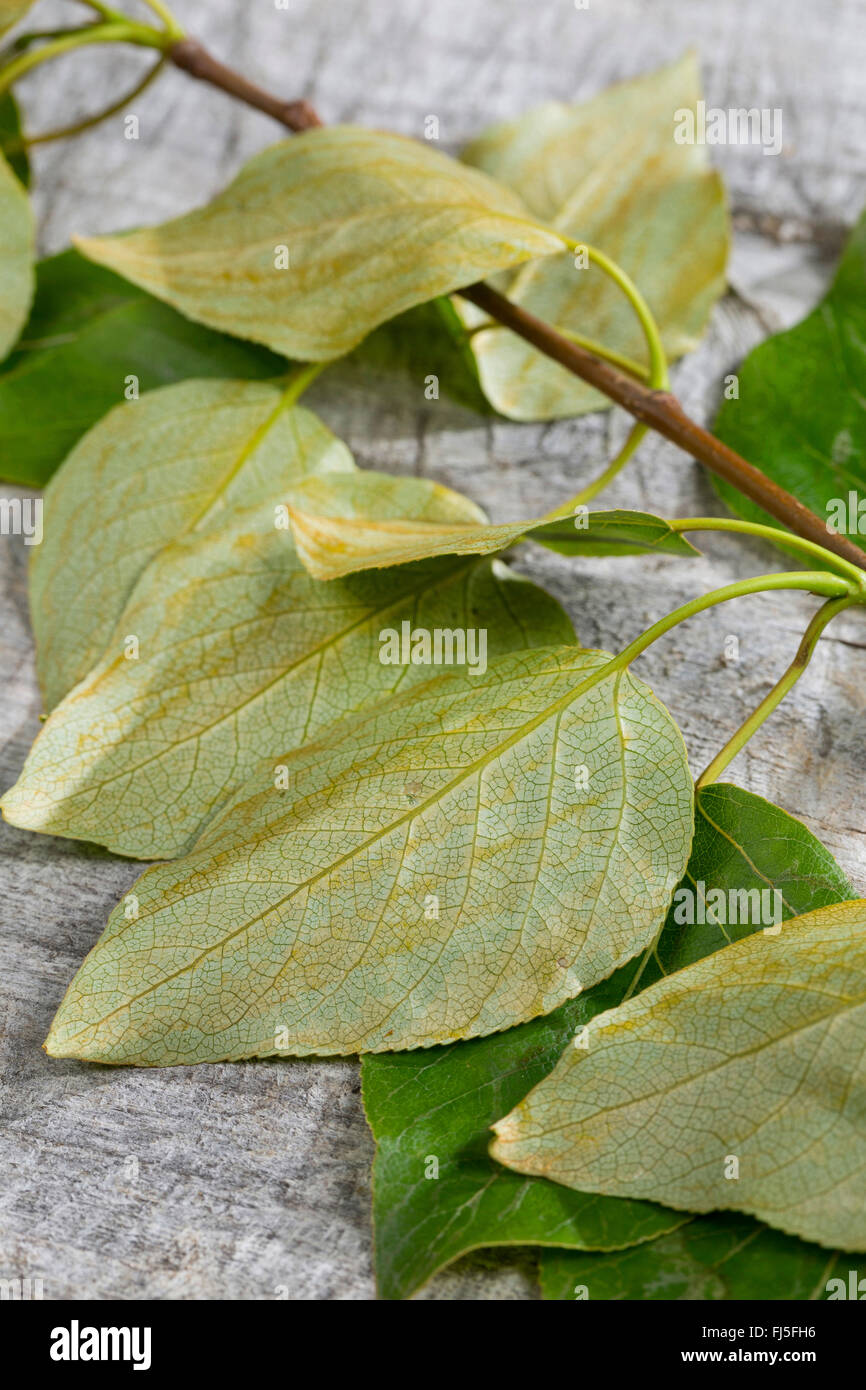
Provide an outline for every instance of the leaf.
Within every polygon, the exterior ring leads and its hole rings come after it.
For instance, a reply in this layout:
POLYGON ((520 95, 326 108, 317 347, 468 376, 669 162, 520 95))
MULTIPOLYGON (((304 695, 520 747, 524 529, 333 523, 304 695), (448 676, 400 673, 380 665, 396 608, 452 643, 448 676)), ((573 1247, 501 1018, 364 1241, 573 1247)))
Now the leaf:
POLYGON ((420 394, 433 375, 441 393, 466 408, 487 416, 494 414, 481 389, 475 359, 470 347, 467 332, 450 298, 442 296, 420 304, 377 328, 355 348, 349 359, 352 364, 380 371, 399 372, 414 379, 420 394))
POLYGON ((646 513, 622 511, 587 513, 554 521, 532 520, 493 525, 461 518, 432 519, 425 514, 424 503, 432 485, 425 480, 398 477, 366 470, 345 479, 308 479, 297 491, 289 510, 295 542, 302 562, 315 578, 328 580, 362 570, 402 564, 419 559, 448 554, 492 554, 526 537, 565 555, 635 554, 646 550, 692 556, 698 552, 666 522, 646 513), (408 499, 417 493, 420 505, 409 509, 408 499), (385 519, 386 505, 396 520, 385 519))
POLYGON ((112 273, 93 264, 72 250, 39 262, 36 268, 36 295, 21 343, 0 375, 0 471, 6 479, 26 486, 43 487, 81 436, 123 399, 129 377, 135 377, 141 394, 173 382, 193 378, 263 379, 284 374, 286 362, 264 349, 204 329, 112 273))
MULTIPOLYGON (((140 393, 162 385, 194 378, 268 379, 285 373, 285 360, 260 347, 199 326, 127 281, 70 250, 36 263, 36 294, 22 340, 0 370, 0 473, 12 482, 42 488, 83 434, 123 397, 128 377, 136 377, 140 393), (53 403, 50 413, 41 407, 48 396, 53 403)), ((464 329, 447 297, 409 311, 374 331, 351 355, 353 365, 379 371, 401 371, 413 373, 421 390, 427 373, 436 372, 442 392, 475 411, 491 411, 480 389, 464 329)))
MULTIPOLYGON (((286 491, 315 469, 351 471, 355 467, 347 448, 305 409, 284 410, 282 392, 274 385, 224 381, 190 382, 162 389, 117 407, 84 438, 49 485, 45 493, 43 542, 34 553, 31 577, 31 605, 40 680, 49 709, 83 679, 104 652, 125 607, 151 562, 167 550, 171 556, 184 535, 208 536, 236 518, 241 509, 281 500, 286 491), (81 538, 99 535, 99 546, 81 545, 81 538)), ((274 531, 274 513, 271 507, 269 531, 274 531)))
MULTIPOLYGON (((192 382, 159 390, 114 411, 81 442, 46 490, 43 542, 33 563, 31 594, 41 679, 49 706, 61 701, 43 727, 18 781, 1 802, 6 819, 24 828, 97 841, 132 857, 171 857, 187 850, 205 823, 266 757, 272 786, 274 759, 340 717, 430 676, 419 666, 396 668, 378 661, 380 628, 419 622, 450 629, 483 619, 489 624, 492 653, 522 648, 533 625, 552 642, 573 641, 573 629, 555 600, 488 561, 433 561, 389 577, 367 576, 324 588, 305 575, 286 529, 274 525, 298 481, 308 472, 352 469, 349 452, 308 410, 286 408, 276 387, 242 382, 192 382), (100 546, 79 543, 98 533, 100 546)), ((446 514, 480 515, 474 505, 442 488, 436 493, 446 514)))
POLYGON ((11 90, 0 94, 0 148, 5 156, 10 168, 24 188, 30 187, 30 165, 26 149, 9 152, 9 145, 20 139, 22 131, 19 109, 11 90))
MULTIPOLYGON (((836 530, 862 545, 866 530, 866 506, 859 513, 859 498, 866 494, 866 415, 863 385, 866 380, 866 212, 854 228, 830 289, 818 307, 793 329, 770 338, 752 351, 739 369, 739 398, 724 401, 715 426, 719 437, 820 516, 827 518, 836 530)), ((732 487, 714 479, 717 490, 733 512, 749 520, 779 524, 732 487)))
MULTIPOLYGON (((362 1076, 365 1110, 377 1143, 373 1188, 376 1273, 381 1297, 406 1298, 443 1266, 471 1250, 484 1246, 525 1244, 605 1250, 646 1240, 656 1230, 682 1223, 682 1214, 641 1202, 577 1192, 541 1178, 522 1176, 494 1162, 488 1154, 489 1127, 552 1070, 562 1053, 594 1016, 620 1003, 626 992, 721 948, 732 933, 751 932, 754 926, 722 927, 712 918, 702 927, 677 925, 671 908, 656 948, 624 966, 614 975, 546 1017, 487 1038, 428 1051, 363 1057, 362 1076), (430 1156, 439 1162, 436 1181, 427 1177, 430 1156)), ((785 918, 852 896, 851 886, 828 852, 802 824, 768 802, 729 784, 703 788, 696 796, 694 840, 683 886, 703 882, 707 889, 779 888, 785 918)), ((604 1255, 585 1256, 605 1270, 604 1255)), ((646 1249, 668 1248, 660 1239, 646 1249)))
MULTIPOLYGON (((749 1301, 825 1299, 839 1289, 829 1281, 841 1278, 847 1291, 850 1286, 852 1256, 838 1252, 828 1257, 827 1250, 772 1230, 748 1217, 730 1214, 717 1214, 698 1218, 652 1242, 612 1253, 543 1252, 541 1264, 542 1297, 563 1302, 578 1297, 593 1300, 679 1300, 696 1301, 729 1300, 749 1301)), ((854 1287, 866 1272, 866 1267, 854 1265, 854 1287)))
POLYGON ((363 1101, 377 1147, 373 1170, 373 1217, 378 1295, 386 1299, 408 1298, 441 1268, 473 1250, 493 1246, 541 1245, 608 1249, 648 1240, 689 1218, 650 1203, 584 1195, 540 1179, 526 1178, 493 1163, 487 1152, 490 1124, 550 1071, 580 1028, 624 988, 621 978, 634 964, 549 1015, 486 1038, 425 1050, 362 1057, 363 1101))
POLYGON ((128 921, 121 903, 71 986, 45 1044, 51 1054, 128 1064, 162 1065, 257 1056, 392 1050, 483 1035, 548 1011, 608 974, 652 939, 686 861, 692 833, 692 790, 681 735, 665 710, 641 683, 600 654, 562 646, 500 656, 481 675, 442 675, 328 731, 328 737, 285 757, 285 791, 263 777, 208 828, 187 860, 149 869, 134 886, 138 916, 128 921), (575 764, 589 767, 591 792, 576 790, 575 764))
POLYGON ((32 5, 33 0, 0 0, 0 37, 4 34, 23 18, 32 5))
POLYGON ((0 153, 0 361, 5 357, 17 339, 26 320, 33 292, 34 224, 30 203, 26 192, 4 157, 0 153))
MULTIPOLYGON (((705 146, 675 142, 676 112, 695 108, 701 92, 695 56, 689 54, 674 65, 612 88, 578 107, 550 102, 516 121, 492 128, 466 149, 462 157, 515 190, 538 217, 581 242, 596 245, 623 267, 644 294, 657 321, 670 359, 694 348, 723 289, 729 236, 724 189, 720 176, 709 167, 705 146)), ((551 324, 577 332, 642 363, 647 361, 645 342, 633 311, 622 291, 595 269, 577 269, 572 255, 517 271, 505 289, 509 297, 551 324)), ((610 401, 503 328, 477 330, 472 339, 484 391, 498 411, 517 420, 540 420, 570 416, 610 406, 610 401)), ((467 308, 465 319, 473 327, 485 322, 476 310, 467 308)))
POLYGON ((293 359, 330 360, 346 353, 377 325, 416 304, 473 282, 492 271, 564 250, 560 237, 533 221, 517 196, 491 179, 411 139, 348 126, 312 130, 254 156, 228 188, 204 208, 158 227, 107 238, 79 238, 77 244, 86 256, 118 272, 198 322, 261 342, 293 359), (281 253, 289 267, 278 269, 281 253))
POLYGON ((492 1155, 518 1171, 540 1173, 585 1191, 651 1199, 690 1211, 735 1210, 748 1213, 790 1234, 843 1250, 866 1249, 866 1215, 862 1195, 862 1172, 866 1162, 863 1061, 866 1038, 866 901, 860 900, 810 912, 787 923, 778 937, 754 934, 658 983, 593 1022, 587 1052, 567 1051, 552 1074, 496 1126, 492 1155), (725 1171, 734 1158, 739 1164, 738 1176, 725 1171))

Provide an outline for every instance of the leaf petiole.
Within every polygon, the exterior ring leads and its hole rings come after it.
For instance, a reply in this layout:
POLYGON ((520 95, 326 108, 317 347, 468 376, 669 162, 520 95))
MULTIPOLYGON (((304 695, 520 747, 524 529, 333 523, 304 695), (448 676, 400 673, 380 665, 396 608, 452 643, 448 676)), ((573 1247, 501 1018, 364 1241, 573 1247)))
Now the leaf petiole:
POLYGON ((847 607, 863 601, 856 596, 850 595, 829 600, 815 613, 804 634, 793 661, 779 681, 698 778, 696 785, 698 789, 716 781, 766 719, 771 715, 807 668, 822 633, 831 620, 847 607))
POLYGON ((803 590, 830 598, 845 599, 849 604, 864 601, 859 592, 855 592, 849 582, 841 576, 827 572, 807 571, 768 574, 733 583, 700 596, 679 607, 654 624, 611 660, 606 669, 624 669, 656 640, 682 622, 699 613, 728 600, 764 592, 784 590, 803 590))
POLYGON ((311 384, 324 370, 330 364, 326 362, 313 362, 299 367, 291 371, 288 376, 284 394, 281 402, 280 409, 287 409, 293 407, 311 384))
POLYGON ((176 41, 185 37, 185 32, 180 25, 168 7, 160 0, 144 0, 145 4, 161 19, 165 27, 166 33, 176 41))
POLYGON ((587 503, 600 493, 621 470, 633 455, 646 434, 649 427, 637 421, 632 426, 622 447, 602 472, 588 485, 564 503, 559 505, 544 516, 544 520, 557 520, 587 503))
POLYGON ((41 46, 22 53, 0 69, 0 93, 7 90, 24 75, 39 65, 86 45, 101 43, 127 43, 137 46, 151 48, 164 52, 177 41, 177 35, 136 22, 125 20, 90 24, 69 30, 41 46))
MULTIPOLYGON (((175 40, 179 40, 185 37, 185 32, 167 6, 160 0, 142 0, 162 21, 168 34, 175 40)), ((128 15, 114 9, 102 0, 79 0, 83 5, 101 15, 106 21, 117 21, 122 22, 128 19, 128 15)))
POLYGON ((647 302, 629 275, 614 261, 596 247, 577 241, 560 233, 562 240, 573 253, 586 252, 589 262, 594 264, 620 288, 632 306, 644 334, 649 355, 649 386, 655 390, 668 390, 670 385, 667 359, 657 324, 647 302))
MULTIPOLYGON (((592 339, 567 328, 557 325, 554 330, 565 338, 597 356, 607 361, 643 382, 649 382, 650 372, 647 366, 592 339)), ((495 324, 495 319, 489 322, 495 324)))
POLYGON ((79 135, 93 128, 128 107, 129 103, 142 94, 162 72, 166 61, 165 55, 161 55, 156 62, 135 85, 107 107, 92 115, 64 127, 37 134, 17 137, 9 140, 1 145, 4 155, 16 154, 35 146, 79 135))
MULTIPOLYGON (((573 341, 605 357, 633 375, 646 381, 653 390, 667 391, 670 385, 667 358, 656 322, 643 296, 629 276, 619 265, 596 248, 564 236, 563 241, 573 253, 586 252, 588 258, 622 290, 632 306, 644 333, 650 360, 648 370, 629 359, 610 352, 567 330, 557 330, 573 341)), ((557 519, 592 499, 607 486, 631 458, 646 434, 649 427, 639 421, 632 426, 623 446, 598 477, 575 495, 546 515, 546 519, 557 519)))
POLYGON ((866 571, 818 544, 798 535, 768 525, 731 518, 677 518, 668 521, 671 529, 681 533, 688 531, 726 531, 747 534, 781 544, 817 559, 824 565, 831 567, 851 581, 866 596, 866 571))

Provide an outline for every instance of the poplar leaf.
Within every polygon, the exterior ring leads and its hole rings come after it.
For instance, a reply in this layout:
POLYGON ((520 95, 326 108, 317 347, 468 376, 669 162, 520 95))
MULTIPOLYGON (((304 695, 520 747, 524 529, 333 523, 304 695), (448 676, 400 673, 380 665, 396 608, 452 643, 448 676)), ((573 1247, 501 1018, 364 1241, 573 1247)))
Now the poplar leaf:
POLYGON ((540 1270, 542 1297, 547 1300, 681 1301, 789 1301, 822 1300, 834 1297, 851 1297, 862 1297, 859 1281, 866 1276, 866 1266, 840 1251, 828 1259, 828 1250, 773 1230, 748 1217, 732 1214, 714 1214, 698 1218, 657 1239, 628 1249, 604 1253, 543 1251, 540 1270))
POLYGON ((314 577, 327 580, 362 570, 386 567, 444 554, 489 554, 527 538, 565 555, 623 555, 654 551, 691 556, 698 552, 666 522, 647 513, 623 511, 583 513, 553 521, 532 520, 493 525, 460 517, 430 517, 426 511, 426 500, 436 495, 429 482, 366 471, 345 479, 309 478, 297 490, 289 510, 296 545, 303 564, 314 577), (417 506, 408 500, 417 495, 417 506))
MULTIPOLYGON (((13 353, 0 368, 0 476, 23 486, 43 487, 84 433, 102 418, 132 384, 140 394, 174 382, 205 377, 263 380, 285 374, 286 361, 259 345, 222 334, 190 321, 172 308, 72 249, 37 262, 35 295, 30 316, 13 353), (50 395, 51 411, 41 408, 50 395)), ((436 373, 442 392, 466 407, 491 413, 480 389, 465 330, 449 297, 440 297, 382 325, 360 344, 347 360, 371 379, 381 373, 387 382, 396 371, 411 375, 420 392, 429 373, 436 373)), ((7 107, 0 98, 0 144, 6 130, 17 131, 13 104, 7 107)))
POLYGON ((34 279, 33 267, 35 236, 34 221, 27 193, 3 155, 0 153, 0 361, 6 356, 18 338, 26 321, 33 293, 34 279))
POLYGON ((16 143, 20 141, 22 134, 22 128, 20 110, 12 92, 8 90, 0 95, 0 149, 6 158, 10 168, 24 188, 29 188, 31 176, 30 164, 26 148, 15 148, 16 143))
POLYGON ((160 226, 113 237, 77 239, 83 254, 115 271, 192 318, 211 327, 260 342, 291 358, 325 361, 347 353, 374 327, 412 306, 532 257, 561 253, 562 239, 531 217, 517 195, 484 174, 404 137, 347 126, 312 130, 255 155, 226 190, 205 207, 160 226))
POLYGON ((78 440, 133 388, 142 396, 154 388, 183 380, 204 378, 267 379, 285 374, 285 361, 261 347, 224 336, 194 323, 119 277, 70 250, 40 261, 36 267, 36 290, 30 316, 15 350, 0 372, 0 475, 16 484, 43 488, 78 440))
MULTIPOLYGON (((798 325, 763 342, 748 355, 737 374, 737 397, 724 400, 715 426, 718 436, 824 519, 836 534, 843 534, 862 547, 866 533, 866 419, 863 388, 866 377, 866 216, 864 212, 854 227, 831 286, 821 303, 798 325)), ((714 479, 714 485, 729 507, 745 519, 779 524, 730 485, 714 479)))
MULTIPOLYGON (((384 665, 379 659, 381 630, 421 624, 450 630, 485 622, 491 656, 524 647, 532 630, 551 643, 573 641, 573 628, 555 601, 493 562, 452 558, 403 569, 398 576, 363 576, 325 588, 308 577, 280 517, 296 483, 308 472, 352 469, 350 453, 307 409, 286 407, 276 387, 244 382, 193 382, 160 390, 116 410, 81 442, 46 490, 43 543, 34 558, 31 594, 41 676, 49 705, 61 701, 43 726, 17 783, 0 802, 6 819, 23 828, 95 841, 136 858, 172 857, 188 849, 204 825, 265 758, 271 785, 278 756, 342 716, 430 676, 425 667, 384 665)), ((435 493, 444 515, 480 516, 474 504, 440 488, 435 493)))
POLYGON ((32 5, 33 0, 0 0, 0 37, 4 34, 23 18, 32 5))
POLYGON ((286 787, 262 783, 213 822, 186 860, 150 868, 135 884, 137 912, 131 921, 121 903, 70 987, 45 1044, 51 1054, 117 1063, 168 1065, 257 1056, 395 1050, 487 1034, 548 1011, 608 974, 653 939, 686 862, 692 834, 692 790, 682 739, 670 716, 644 685, 600 653, 561 646, 501 656, 477 675, 443 675, 329 731, 328 738, 285 757, 286 787), (575 767, 589 769, 589 792, 575 767))
MULTIPOLYGON (((351 453, 312 413, 301 407, 284 410, 282 390, 272 384, 201 380, 170 386, 116 407, 84 437, 46 488, 44 499, 44 539, 32 558, 30 596, 39 678, 49 709, 85 677, 104 652, 124 608, 149 564, 164 552, 171 553, 183 537, 202 540, 232 521, 239 510, 278 501, 311 471, 353 471, 351 453)), ((269 530, 275 530, 272 505, 269 530)))
MULTIPOLYGON (((713 305, 724 290, 729 235, 724 189, 720 176, 710 168, 705 145, 678 143, 674 133, 683 112, 695 112, 701 89, 696 59, 689 53, 677 63, 607 90, 581 106, 548 103, 516 121, 494 127, 465 149, 462 158, 514 189, 538 217, 580 242, 597 245, 633 278, 656 317, 667 354, 671 360, 696 347, 713 305)), ((550 324, 575 331, 643 364, 648 360, 644 337, 624 293, 598 270, 577 266, 571 254, 518 271, 504 287, 509 297, 550 324)), ((609 400, 506 330, 495 326, 475 332, 472 339, 484 391, 497 410, 515 420, 540 420, 575 415, 610 406, 609 400)), ((473 326, 485 323, 482 314, 468 305, 463 316, 473 326)))
MULTIPOLYGON (((657 943, 607 979, 547 1016, 492 1036, 433 1050, 364 1056, 362 1063, 363 1104, 377 1144, 373 1173, 374 1260, 380 1297, 406 1298, 443 1266, 480 1246, 533 1245, 588 1252, 608 1251, 646 1241, 646 1247, 620 1255, 542 1253, 543 1280, 549 1257, 557 1289, 565 1286, 574 1260, 571 1286, 590 1282, 590 1298, 621 1296, 611 1291, 658 1269, 658 1288, 677 1288, 681 1270, 704 1245, 653 1236, 683 1224, 684 1214, 651 1203, 576 1191, 540 1177, 522 1175, 494 1162, 488 1152, 490 1126, 554 1068, 565 1047, 584 1043, 589 1022, 636 990, 760 928, 757 923, 725 920, 731 914, 704 912, 705 922, 680 925, 672 905, 657 943), (436 1162, 434 1182, 430 1169, 431 1156, 436 1162)), ((778 893, 780 917, 785 918, 852 897, 851 886, 829 853, 804 825, 776 806, 731 784, 705 786, 696 795, 694 841, 681 886, 703 901, 711 893, 778 893)), ((812 1258, 783 1259, 785 1243, 808 1252, 810 1248, 776 1233, 755 1243, 765 1260, 773 1253, 772 1288, 791 1285, 792 1270, 815 1265, 812 1258)), ((714 1247, 729 1253, 729 1242, 714 1247)))
POLYGON ((866 1211, 861 1175, 866 1164, 864 1057, 866 1039, 866 900, 855 900, 794 918, 776 935, 752 935, 658 983, 592 1022, 587 1051, 568 1050, 552 1073, 497 1125, 492 1156, 518 1171, 540 1174, 584 1191, 650 1199, 687 1211, 733 1210, 748 1213, 792 1235, 844 1250, 866 1250, 866 1211))

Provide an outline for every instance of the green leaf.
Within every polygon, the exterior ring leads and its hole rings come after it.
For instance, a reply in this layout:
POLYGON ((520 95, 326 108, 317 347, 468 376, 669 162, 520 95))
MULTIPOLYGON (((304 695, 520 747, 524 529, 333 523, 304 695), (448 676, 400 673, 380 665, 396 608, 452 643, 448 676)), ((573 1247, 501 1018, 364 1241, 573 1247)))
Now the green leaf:
MULTIPOLYGON (((716 422, 717 436, 857 544, 862 545, 866 530, 866 505, 858 506, 866 494, 866 420, 863 385, 866 380, 866 212, 854 228, 830 289, 818 307, 793 329, 774 336, 751 351, 738 371, 739 398, 724 401, 716 422)), ((730 509, 747 520, 779 524, 731 486, 714 478, 714 485, 730 509)))
POLYGON ((21 138, 22 130, 19 109, 11 90, 0 94, 0 148, 5 156, 10 167, 24 188, 28 188, 30 183, 30 166, 26 149, 9 152, 8 146, 21 138))
MULTIPOLYGON (((190 382, 152 392, 140 400, 117 406, 81 441, 46 489, 44 504, 44 540, 34 553, 31 575, 31 610, 37 646, 37 668, 47 707, 51 708, 85 677, 104 652, 130 598, 151 563, 166 552, 174 558, 180 540, 201 537, 205 552, 208 538, 239 518, 243 509, 275 502, 312 471, 352 471, 355 467, 349 451, 309 412, 299 407, 286 411, 282 391, 275 385, 220 380, 190 382), (99 545, 82 545, 82 538, 99 535, 99 545)), ((268 530, 275 530, 272 506, 268 530)))
MULTIPOLYGON (((36 296, 21 340, 0 371, 0 474, 12 482, 42 488, 83 434, 123 398, 128 378, 135 377, 141 394, 162 385, 194 378, 269 379, 285 373, 286 361, 264 348, 199 326, 122 278, 70 250, 36 263, 36 296), (49 395, 53 405, 50 412, 41 408, 49 395)), ((466 407, 489 413, 462 325, 449 299, 440 298, 411 310, 377 329, 350 355, 352 364, 379 372, 401 371, 413 375, 421 392, 428 373, 437 374, 442 392, 466 407)), ((4 109, 0 100, 0 130, 4 109)))
POLYGON ((433 519, 425 510, 425 499, 436 497, 427 481, 367 471, 343 479, 308 479, 297 491, 289 509, 295 541, 301 561, 315 578, 328 580, 359 571, 392 566, 445 554, 492 554, 526 537, 565 555, 622 555, 654 551, 690 556, 698 552, 666 522, 647 513, 623 511, 583 513, 554 521, 530 520, 492 526, 462 517, 433 519), (411 506, 408 500, 417 495, 419 505, 411 506))
POLYGON ((26 486, 43 487, 74 445, 109 409, 123 401, 129 378, 135 377, 141 394, 176 381, 194 378, 264 379, 284 374, 287 363, 267 350, 202 328, 112 273, 93 264, 72 250, 39 262, 36 269, 36 292, 31 314, 18 347, 0 376, 0 472, 6 479, 26 486))
POLYGON ((27 193, 5 158, 0 153, 0 361, 6 356, 16 341, 26 320, 33 293, 33 267, 35 236, 34 221, 27 193))
MULTIPOLYGON (((610 89, 578 107, 550 102, 514 122, 495 127, 469 146, 462 157, 514 189, 537 216, 580 242, 597 245, 632 277, 653 310, 670 359, 694 348, 723 289, 729 236, 724 191, 720 176, 710 169, 705 146, 675 142, 676 113, 695 107, 701 93, 696 61, 691 53, 672 66, 610 89)), ((571 255, 521 269, 505 287, 509 297, 551 324, 569 329, 642 363, 648 359, 641 330, 625 295, 597 270, 577 268, 571 255)), ((503 328, 478 329, 472 339, 484 391, 498 411, 517 420, 540 420, 574 415, 610 406, 607 399, 503 328)), ((475 327, 485 321, 477 310, 466 307, 465 321, 475 327)))
MULTIPOLYGON (((365 1109, 377 1143, 373 1187, 376 1272, 380 1294, 387 1298, 407 1297, 444 1265, 479 1246, 524 1244, 605 1250, 646 1240, 653 1230, 680 1224, 683 1215, 642 1202, 577 1192, 541 1178, 521 1176, 494 1162, 488 1154, 489 1127, 552 1070, 562 1053, 593 1017, 621 1002, 626 992, 716 951, 734 935, 756 930, 751 924, 723 927, 712 916, 705 926, 678 926, 671 908, 656 948, 548 1016, 485 1039, 421 1052, 363 1057, 362 1074, 365 1109), (430 1156, 438 1160, 438 1179, 428 1178, 430 1156)), ((707 786, 696 795, 694 840, 683 887, 702 882, 708 890, 779 888, 785 918, 851 897, 851 886, 830 855, 802 824, 768 802, 733 785, 707 786)), ((605 1255, 591 1257, 604 1269, 605 1255)))
POLYGON ((268 1055, 395 1050, 487 1034, 548 1011, 607 975, 653 938, 685 864, 692 835, 692 790, 681 736, 667 712, 640 682, 600 654, 561 646, 501 656, 476 675, 445 675, 405 692, 283 759, 284 789, 263 772, 207 830, 187 860, 151 868, 136 883, 137 916, 130 921, 121 903, 70 988, 45 1044, 52 1055, 156 1066, 268 1055), (575 773, 587 769, 591 792, 575 773))
POLYGON ((328 360, 344 355, 377 325, 415 305, 529 258, 561 253, 562 239, 532 219, 517 196, 493 180, 416 141, 349 126, 308 131, 255 156, 224 192, 206 207, 158 227, 109 238, 82 238, 77 243, 84 253, 208 326, 261 342, 293 359, 328 360))
POLYGON ((609 1249, 649 1240, 689 1218, 651 1203, 585 1195, 539 1179, 522 1177, 494 1163, 487 1153, 490 1125, 554 1067, 563 1050, 596 1011, 616 999, 630 966, 548 1016, 485 1038, 427 1050, 365 1056, 362 1060, 363 1101, 377 1147, 373 1170, 373 1218, 378 1296, 394 1300, 410 1296, 441 1268, 474 1249, 493 1246, 539 1245, 609 1249))
POLYGON ((700 1217, 650 1243, 611 1253, 542 1252, 541 1286, 544 1299, 562 1301, 575 1299, 639 1301, 656 1300, 712 1301, 817 1300, 850 1295, 852 1271, 855 1291, 866 1268, 839 1251, 829 1256, 827 1250, 763 1226, 749 1217, 727 1214, 700 1217))
POLYGON ((450 298, 441 296, 426 303, 420 304, 382 325, 361 342, 348 359, 353 364, 383 372, 398 372, 414 379, 421 397, 431 376, 435 376, 441 393, 457 403, 480 414, 490 416, 494 414, 481 389, 475 359, 470 347, 466 329, 450 298))
MULTIPOLYGON (((379 630, 407 622, 451 629, 482 621, 489 625, 491 654, 522 648, 535 624, 549 642, 573 642, 573 629, 555 600, 491 562, 451 559, 403 569, 395 576, 364 576, 326 588, 311 580, 298 561, 283 515, 292 490, 307 473, 351 470, 349 452, 309 411, 287 407, 275 386, 238 382, 193 382, 163 389, 115 410, 82 441, 49 485, 45 498, 44 539, 33 560, 31 599, 41 681, 49 707, 61 701, 43 727, 18 782, 1 802, 6 819, 29 829, 96 841, 133 857, 172 857, 188 849, 204 824, 259 764, 316 735, 330 722, 429 676, 422 666, 396 667, 379 662, 379 630), (98 534, 100 546, 80 543, 98 534)), ((445 489, 436 489, 437 514, 478 519, 477 507, 445 489)))
POLYGON ((822 908, 788 922, 777 935, 755 934, 667 978, 592 1022, 587 1051, 567 1050, 554 1071, 496 1126, 492 1155, 517 1171, 541 1174, 584 1191, 656 1200, 683 1210, 742 1210, 792 1235, 844 1250, 866 1249, 866 1215, 862 1195, 862 1173, 866 1163, 866 1128, 863 1123, 863 1071, 866 1037, 866 900, 822 908))

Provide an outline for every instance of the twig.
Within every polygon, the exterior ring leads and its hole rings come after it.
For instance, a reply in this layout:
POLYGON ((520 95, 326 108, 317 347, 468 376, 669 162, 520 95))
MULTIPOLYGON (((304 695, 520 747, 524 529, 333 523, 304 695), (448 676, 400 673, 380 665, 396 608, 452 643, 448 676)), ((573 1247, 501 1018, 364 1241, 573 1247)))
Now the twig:
POLYGON ((168 49, 168 56, 174 64, 194 77, 218 88, 272 117, 294 132, 299 133, 323 124, 310 104, 305 101, 284 101, 276 98, 217 60, 195 39, 184 38, 168 49))
MULTIPOLYGON (((688 416, 673 393, 654 390, 564 337, 549 325, 482 282, 459 289, 459 294, 563 367, 592 386, 727 481, 796 534, 814 542, 866 570, 866 554, 845 536, 832 533, 816 514, 688 416)), ((324 124, 308 101, 284 101, 276 98, 214 58, 196 39, 185 38, 168 48, 168 57, 176 66, 267 114, 294 132, 301 132, 324 124)))

